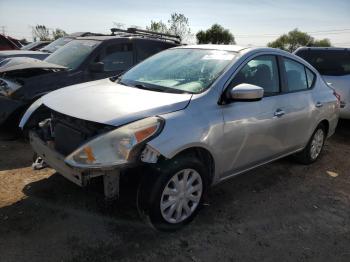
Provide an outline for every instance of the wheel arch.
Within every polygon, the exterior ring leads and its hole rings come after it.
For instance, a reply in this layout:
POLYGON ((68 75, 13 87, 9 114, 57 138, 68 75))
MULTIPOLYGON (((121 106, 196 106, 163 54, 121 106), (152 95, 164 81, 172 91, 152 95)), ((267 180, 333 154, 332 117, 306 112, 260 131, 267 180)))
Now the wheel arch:
MULTIPOLYGON (((327 119, 323 119, 322 122, 321 120, 317 126, 321 125, 322 124, 325 128, 326 136, 328 136, 330 124, 328 120, 327 119)), ((315 130, 317 128, 316 126, 315 130)))
POLYGON ((195 157, 201 161, 204 165, 204 166, 207 170, 209 175, 208 180, 209 178, 209 184, 212 184, 215 174, 215 162, 214 157, 210 151, 206 148, 202 146, 195 145, 195 146, 188 147, 180 150, 175 153, 170 159, 177 158, 177 157, 186 156, 195 157))

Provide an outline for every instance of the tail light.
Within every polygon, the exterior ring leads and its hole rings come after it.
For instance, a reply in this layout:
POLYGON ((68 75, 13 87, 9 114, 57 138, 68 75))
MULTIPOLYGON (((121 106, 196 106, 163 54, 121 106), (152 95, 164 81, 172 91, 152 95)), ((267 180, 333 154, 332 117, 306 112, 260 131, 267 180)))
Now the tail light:
POLYGON ((333 89, 333 93, 334 95, 337 99, 337 104, 340 108, 344 108, 345 106, 345 102, 341 101, 341 95, 339 94, 333 89))
POLYGON ((341 102, 341 98, 340 94, 338 94, 334 89, 333 92, 334 95, 337 99, 339 103, 341 102))

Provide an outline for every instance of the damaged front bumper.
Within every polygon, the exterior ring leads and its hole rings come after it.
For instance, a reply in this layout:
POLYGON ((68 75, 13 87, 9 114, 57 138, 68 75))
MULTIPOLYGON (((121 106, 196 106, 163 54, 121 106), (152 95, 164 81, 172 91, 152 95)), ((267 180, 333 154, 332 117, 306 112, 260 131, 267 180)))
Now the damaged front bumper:
POLYGON ((3 125, 17 110, 23 106, 23 103, 20 101, 11 99, 11 98, 5 96, 1 96, 0 94, 0 125, 3 125))
POLYGON ((85 169, 75 168, 70 166, 65 163, 65 157, 54 149, 47 143, 42 140, 34 131, 29 131, 29 137, 30 143, 33 149, 37 154, 37 155, 43 159, 47 165, 54 169, 63 176, 72 182, 82 187, 86 186, 91 179, 99 176, 114 175, 119 174, 118 169, 85 169))
POLYGON ((67 165, 64 161, 65 157, 53 149, 49 147, 47 143, 45 143, 35 132, 31 131, 29 133, 29 140, 31 145, 33 149, 38 155, 40 157, 52 168, 72 182, 80 186, 85 186, 89 179, 87 175, 83 175, 82 171, 75 169, 67 165))

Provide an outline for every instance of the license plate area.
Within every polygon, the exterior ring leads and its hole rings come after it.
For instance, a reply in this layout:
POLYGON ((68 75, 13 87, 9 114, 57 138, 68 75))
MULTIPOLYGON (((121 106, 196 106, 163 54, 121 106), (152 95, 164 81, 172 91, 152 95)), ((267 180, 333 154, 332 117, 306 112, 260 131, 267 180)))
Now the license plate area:
POLYGON ((73 152, 75 150, 83 143, 85 139, 85 135, 77 130, 66 125, 59 123, 58 122, 55 126, 55 131, 54 129, 55 137, 55 149, 62 154, 66 156, 73 152))

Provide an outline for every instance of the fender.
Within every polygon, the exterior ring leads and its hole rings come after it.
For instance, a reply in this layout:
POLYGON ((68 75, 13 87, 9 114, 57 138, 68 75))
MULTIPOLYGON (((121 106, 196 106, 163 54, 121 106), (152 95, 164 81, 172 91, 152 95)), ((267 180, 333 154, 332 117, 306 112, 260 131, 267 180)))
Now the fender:
POLYGON ((39 98, 30 106, 24 114, 19 124, 19 127, 23 130, 24 127, 27 122, 30 118, 33 113, 43 104, 41 98, 39 98))

